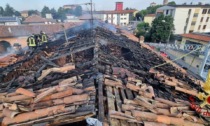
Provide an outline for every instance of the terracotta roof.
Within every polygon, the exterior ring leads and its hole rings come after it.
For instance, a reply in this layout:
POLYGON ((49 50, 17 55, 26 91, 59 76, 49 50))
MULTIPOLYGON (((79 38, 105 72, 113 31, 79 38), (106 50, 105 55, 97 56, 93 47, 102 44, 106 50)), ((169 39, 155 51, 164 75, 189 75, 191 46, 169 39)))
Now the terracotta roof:
MULTIPOLYGON (((27 36, 33 33, 38 34, 36 33, 40 33, 40 31, 44 31, 46 34, 50 34, 55 33, 61 31, 62 31, 62 23, 59 23, 55 24, 48 24, 32 25, 24 25, 8 26, 0 26, 0 37, 14 37, 23 36, 27 36)), ((77 23, 67 22, 69 23, 64 23, 64 25, 66 29, 79 25, 81 23, 77 23)))
POLYGON ((42 16, 35 15, 31 15, 33 16, 29 16, 29 17, 25 19, 24 23, 41 23, 44 22, 42 23, 49 21, 47 19, 40 17, 42 16))
POLYGON ((157 15, 155 14, 148 14, 144 17, 155 17, 157 15))
POLYGON ((188 34, 182 34, 181 36, 188 38, 199 40, 203 41, 208 42, 210 41, 210 36, 203 35, 199 34, 195 34, 192 33, 188 34))
POLYGON ((128 13, 132 13, 136 11, 137 10, 125 10, 117 11, 113 10, 115 11, 96 11, 92 13, 99 14, 119 14, 128 13))

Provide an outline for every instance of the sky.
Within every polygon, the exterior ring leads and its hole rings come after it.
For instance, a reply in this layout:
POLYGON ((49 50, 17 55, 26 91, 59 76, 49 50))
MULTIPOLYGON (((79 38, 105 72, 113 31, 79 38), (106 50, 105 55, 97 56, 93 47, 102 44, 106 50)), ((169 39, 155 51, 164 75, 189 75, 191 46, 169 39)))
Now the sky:
MULTIPOLYGON (((16 10, 20 11, 25 10, 36 9, 40 11, 45 5, 49 7, 50 8, 52 8, 59 9, 57 8, 67 4, 80 4, 90 2, 90 0, 0 0, 0 6, 5 7, 5 6, 7 3, 11 6, 16 10)), ((128 7, 130 8, 134 8, 138 10, 140 10, 144 9, 150 5, 150 3, 154 2, 158 4, 162 4, 163 2, 163 0, 93 0, 93 3, 95 3, 95 6, 96 10, 114 10, 115 8, 115 2, 124 2, 124 8, 128 7)), ((178 4, 189 3, 193 2, 195 4, 199 2, 209 2, 209 0, 173 0, 178 4)), ((89 9, 89 7, 87 6, 83 6, 84 10, 89 9)))

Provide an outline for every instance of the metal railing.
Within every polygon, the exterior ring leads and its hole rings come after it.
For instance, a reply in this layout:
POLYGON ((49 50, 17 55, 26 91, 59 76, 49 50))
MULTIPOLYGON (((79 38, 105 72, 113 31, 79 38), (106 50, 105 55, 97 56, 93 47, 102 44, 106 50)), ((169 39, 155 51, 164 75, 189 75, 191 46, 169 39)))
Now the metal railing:
POLYGON ((153 46, 157 48, 167 49, 171 49, 180 51, 184 52, 188 53, 186 52, 192 52, 190 51, 197 50, 199 48, 201 48, 200 50, 199 50, 193 53, 195 54, 204 55, 204 49, 201 49, 203 48, 205 48, 205 47, 204 45, 194 44, 173 44, 157 43, 145 43, 151 46, 153 46))

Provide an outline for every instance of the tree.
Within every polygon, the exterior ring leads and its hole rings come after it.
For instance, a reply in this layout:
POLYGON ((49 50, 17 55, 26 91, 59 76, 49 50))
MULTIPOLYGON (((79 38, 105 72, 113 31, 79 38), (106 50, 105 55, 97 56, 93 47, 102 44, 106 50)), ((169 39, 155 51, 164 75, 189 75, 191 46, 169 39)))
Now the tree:
POLYGON ((175 1, 172 1, 167 4, 168 5, 176 5, 175 1))
POLYGON ((9 4, 6 4, 6 6, 4 12, 4 16, 13 16, 15 11, 9 4))
POLYGON ((57 12, 53 7, 50 11, 52 15, 52 16, 54 19, 58 19, 58 17, 59 17, 57 12))
POLYGON ((138 24, 136 30, 136 37, 140 38, 138 37, 142 36, 145 36, 149 29, 150 29, 149 24, 149 23, 142 22, 138 24))
POLYGON ((163 6, 161 5, 158 5, 154 6, 150 6, 146 8, 148 9, 146 9, 149 15, 150 14, 155 14, 157 9, 163 6))
POLYGON ((65 10, 61 7, 60 7, 57 12, 58 16, 58 18, 62 20, 62 21, 66 19, 66 14, 65 10))
POLYGON ((151 37, 152 41, 157 42, 165 42, 167 41, 169 37, 173 36, 173 32, 174 28, 173 19, 171 16, 167 16, 161 15, 159 17, 155 18, 153 22, 152 21, 152 26, 150 32, 151 37))
POLYGON ((29 10, 28 13, 29 16, 34 15, 38 15, 38 10, 29 10))
POLYGON ((140 16, 143 21, 144 17, 144 16, 148 14, 148 11, 146 10, 141 10, 139 13, 140 16))
POLYGON ((50 9, 48 8, 50 7, 44 6, 41 12, 42 16, 42 17, 46 17, 46 15, 47 13, 51 13, 50 9))
POLYGON ((82 7, 81 6, 77 6, 75 9, 74 14, 76 16, 81 16, 82 14, 82 7))
POLYGON ((139 11, 137 14, 136 12, 135 18, 136 20, 140 20, 141 15, 139 11))
POLYGON ((16 16, 21 16, 21 13, 19 11, 15 11, 14 14, 16 16))
POLYGON ((4 15, 4 11, 3 7, 0 6, 0 16, 3 16, 4 15))

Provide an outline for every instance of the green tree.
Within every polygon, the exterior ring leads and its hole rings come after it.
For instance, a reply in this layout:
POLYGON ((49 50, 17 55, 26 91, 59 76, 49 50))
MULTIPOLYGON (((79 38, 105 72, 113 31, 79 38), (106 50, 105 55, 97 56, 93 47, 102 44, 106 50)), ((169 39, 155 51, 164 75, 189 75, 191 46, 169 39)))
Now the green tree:
POLYGON ((18 11, 14 11, 14 15, 17 16, 21 16, 21 13, 18 11))
POLYGON ((161 5, 158 5, 154 6, 150 6, 146 8, 148 9, 146 9, 149 15, 150 14, 155 14, 157 9, 163 6, 161 5))
POLYGON ((139 14, 143 21, 145 15, 149 14, 148 13, 148 10, 141 10, 139 13, 139 14))
POLYGON ((29 10, 28 12, 29 16, 34 15, 38 15, 38 10, 29 10))
POLYGON ((3 16, 4 15, 4 11, 3 7, 0 6, 0 16, 3 16))
POLYGON ((4 16, 13 16, 15 12, 15 10, 8 4, 7 3, 4 11, 4 16))
POLYGON ((81 16, 82 14, 82 7, 81 6, 77 6, 74 11, 74 15, 77 16, 81 16))
POLYGON ((66 14, 65 9, 64 9, 61 7, 60 7, 57 12, 58 16, 58 19, 61 19, 62 21, 66 19, 66 14))
POLYGON ((167 4, 168 5, 176 5, 176 2, 174 1, 172 1, 167 4))
POLYGON ((148 31, 149 31, 150 27, 149 28, 149 23, 142 22, 138 24, 136 30, 136 37, 140 38, 138 37, 142 36, 145 36, 148 31))
POLYGON ((51 13, 50 9, 48 8, 50 7, 44 6, 41 12, 42 17, 46 17, 47 12, 48 13, 51 13))
POLYGON ((152 21, 152 26, 150 30, 150 34, 149 32, 151 40, 155 42, 166 42, 168 39, 169 38, 172 36, 173 36, 173 32, 174 28, 173 19, 171 16, 167 16, 161 15, 159 17, 155 18, 153 22, 152 21))
POLYGON ((54 19, 58 19, 58 13, 57 12, 53 7, 50 11, 52 15, 52 16, 54 19))

